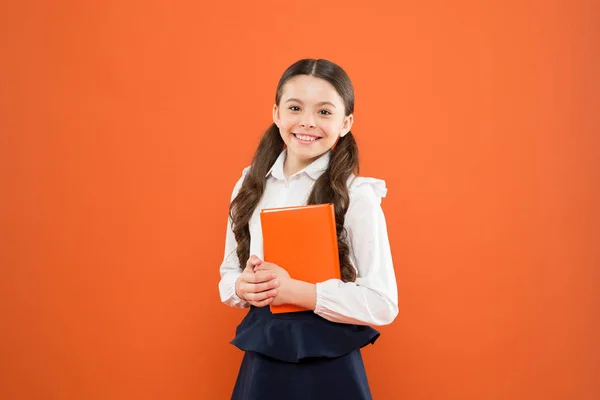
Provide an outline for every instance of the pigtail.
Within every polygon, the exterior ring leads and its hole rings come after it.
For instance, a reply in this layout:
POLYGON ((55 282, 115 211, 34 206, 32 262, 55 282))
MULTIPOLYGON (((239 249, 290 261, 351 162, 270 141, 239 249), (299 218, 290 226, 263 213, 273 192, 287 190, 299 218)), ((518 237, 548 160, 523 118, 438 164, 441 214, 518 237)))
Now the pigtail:
POLYGON ((343 281, 348 282, 353 282, 356 278, 356 272, 353 266, 351 265, 349 256, 350 252, 347 240, 347 233, 344 227, 345 216, 349 206, 349 191, 347 185, 347 181, 353 173, 358 174, 359 170, 359 158, 358 147, 352 133, 348 132, 344 137, 340 137, 335 147, 331 151, 331 156, 329 165, 327 169, 316 182, 309 197, 308 204, 316 204, 333 203, 335 212, 336 228, 338 239, 338 248, 341 276, 343 281))
POLYGON ((280 135, 278 127, 273 123, 266 131, 261 140, 252 160, 250 168, 235 199, 230 203, 229 213, 232 223, 232 228, 237 244, 236 250, 240 264, 240 268, 243 270, 249 257, 250 247, 250 240, 249 221, 263 194, 266 184, 266 175, 270 168, 274 163, 281 152, 283 148, 284 143, 280 135))

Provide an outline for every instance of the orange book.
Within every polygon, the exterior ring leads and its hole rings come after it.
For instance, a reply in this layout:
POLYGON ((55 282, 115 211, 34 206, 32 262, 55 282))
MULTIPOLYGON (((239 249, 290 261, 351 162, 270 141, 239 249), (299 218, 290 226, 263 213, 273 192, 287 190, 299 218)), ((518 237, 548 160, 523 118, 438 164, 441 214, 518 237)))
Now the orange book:
MULTIPOLYGON (((260 214, 262 229, 265 261, 273 263, 287 270, 292 278, 312 283, 316 283, 335 278, 340 279, 340 271, 335 216, 333 204, 319 204, 317 205, 263 209, 260 214)), ((270 305, 271 312, 275 314, 290 312, 307 311, 303 307, 288 304, 277 306, 270 305)))

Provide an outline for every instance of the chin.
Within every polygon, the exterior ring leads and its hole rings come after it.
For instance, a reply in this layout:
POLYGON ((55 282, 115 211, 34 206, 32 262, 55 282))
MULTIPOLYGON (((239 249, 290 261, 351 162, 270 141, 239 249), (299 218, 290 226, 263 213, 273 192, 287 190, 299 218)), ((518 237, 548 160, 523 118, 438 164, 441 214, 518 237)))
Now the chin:
POLYGON ((292 150, 297 157, 303 159, 307 160, 311 160, 319 157, 324 154, 324 153, 328 150, 324 148, 322 149, 310 149, 312 150, 304 149, 298 149, 294 148, 292 150))

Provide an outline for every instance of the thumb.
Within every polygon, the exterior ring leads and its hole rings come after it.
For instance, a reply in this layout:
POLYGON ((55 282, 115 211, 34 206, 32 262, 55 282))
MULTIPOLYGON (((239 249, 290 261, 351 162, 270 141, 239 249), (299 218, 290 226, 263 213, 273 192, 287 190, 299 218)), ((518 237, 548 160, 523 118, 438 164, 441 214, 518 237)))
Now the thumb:
POLYGON ((254 266, 260 265, 262 262, 262 260, 258 257, 256 255, 252 255, 249 259, 249 263, 254 266))
POLYGON ((262 260, 256 256, 254 255, 252 255, 248 260, 246 264, 246 268, 250 268, 252 269, 256 266, 261 264, 262 262, 262 260))

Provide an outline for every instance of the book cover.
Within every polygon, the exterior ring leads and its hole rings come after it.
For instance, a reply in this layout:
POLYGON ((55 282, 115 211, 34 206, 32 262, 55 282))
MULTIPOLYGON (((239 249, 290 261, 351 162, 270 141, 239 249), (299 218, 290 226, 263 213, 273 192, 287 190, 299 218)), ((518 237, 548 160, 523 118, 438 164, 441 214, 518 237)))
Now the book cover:
MULTIPOLYGON (((340 279, 340 271, 335 216, 333 204, 318 204, 301 206, 263 209, 260 214, 264 247, 264 260, 275 264, 287 270, 292 278, 312 283, 320 282, 334 278, 340 279)), ((278 306, 270 306, 271 312, 275 314, 280 313, 306 311, 304 308, 287 304, 278 306)))

